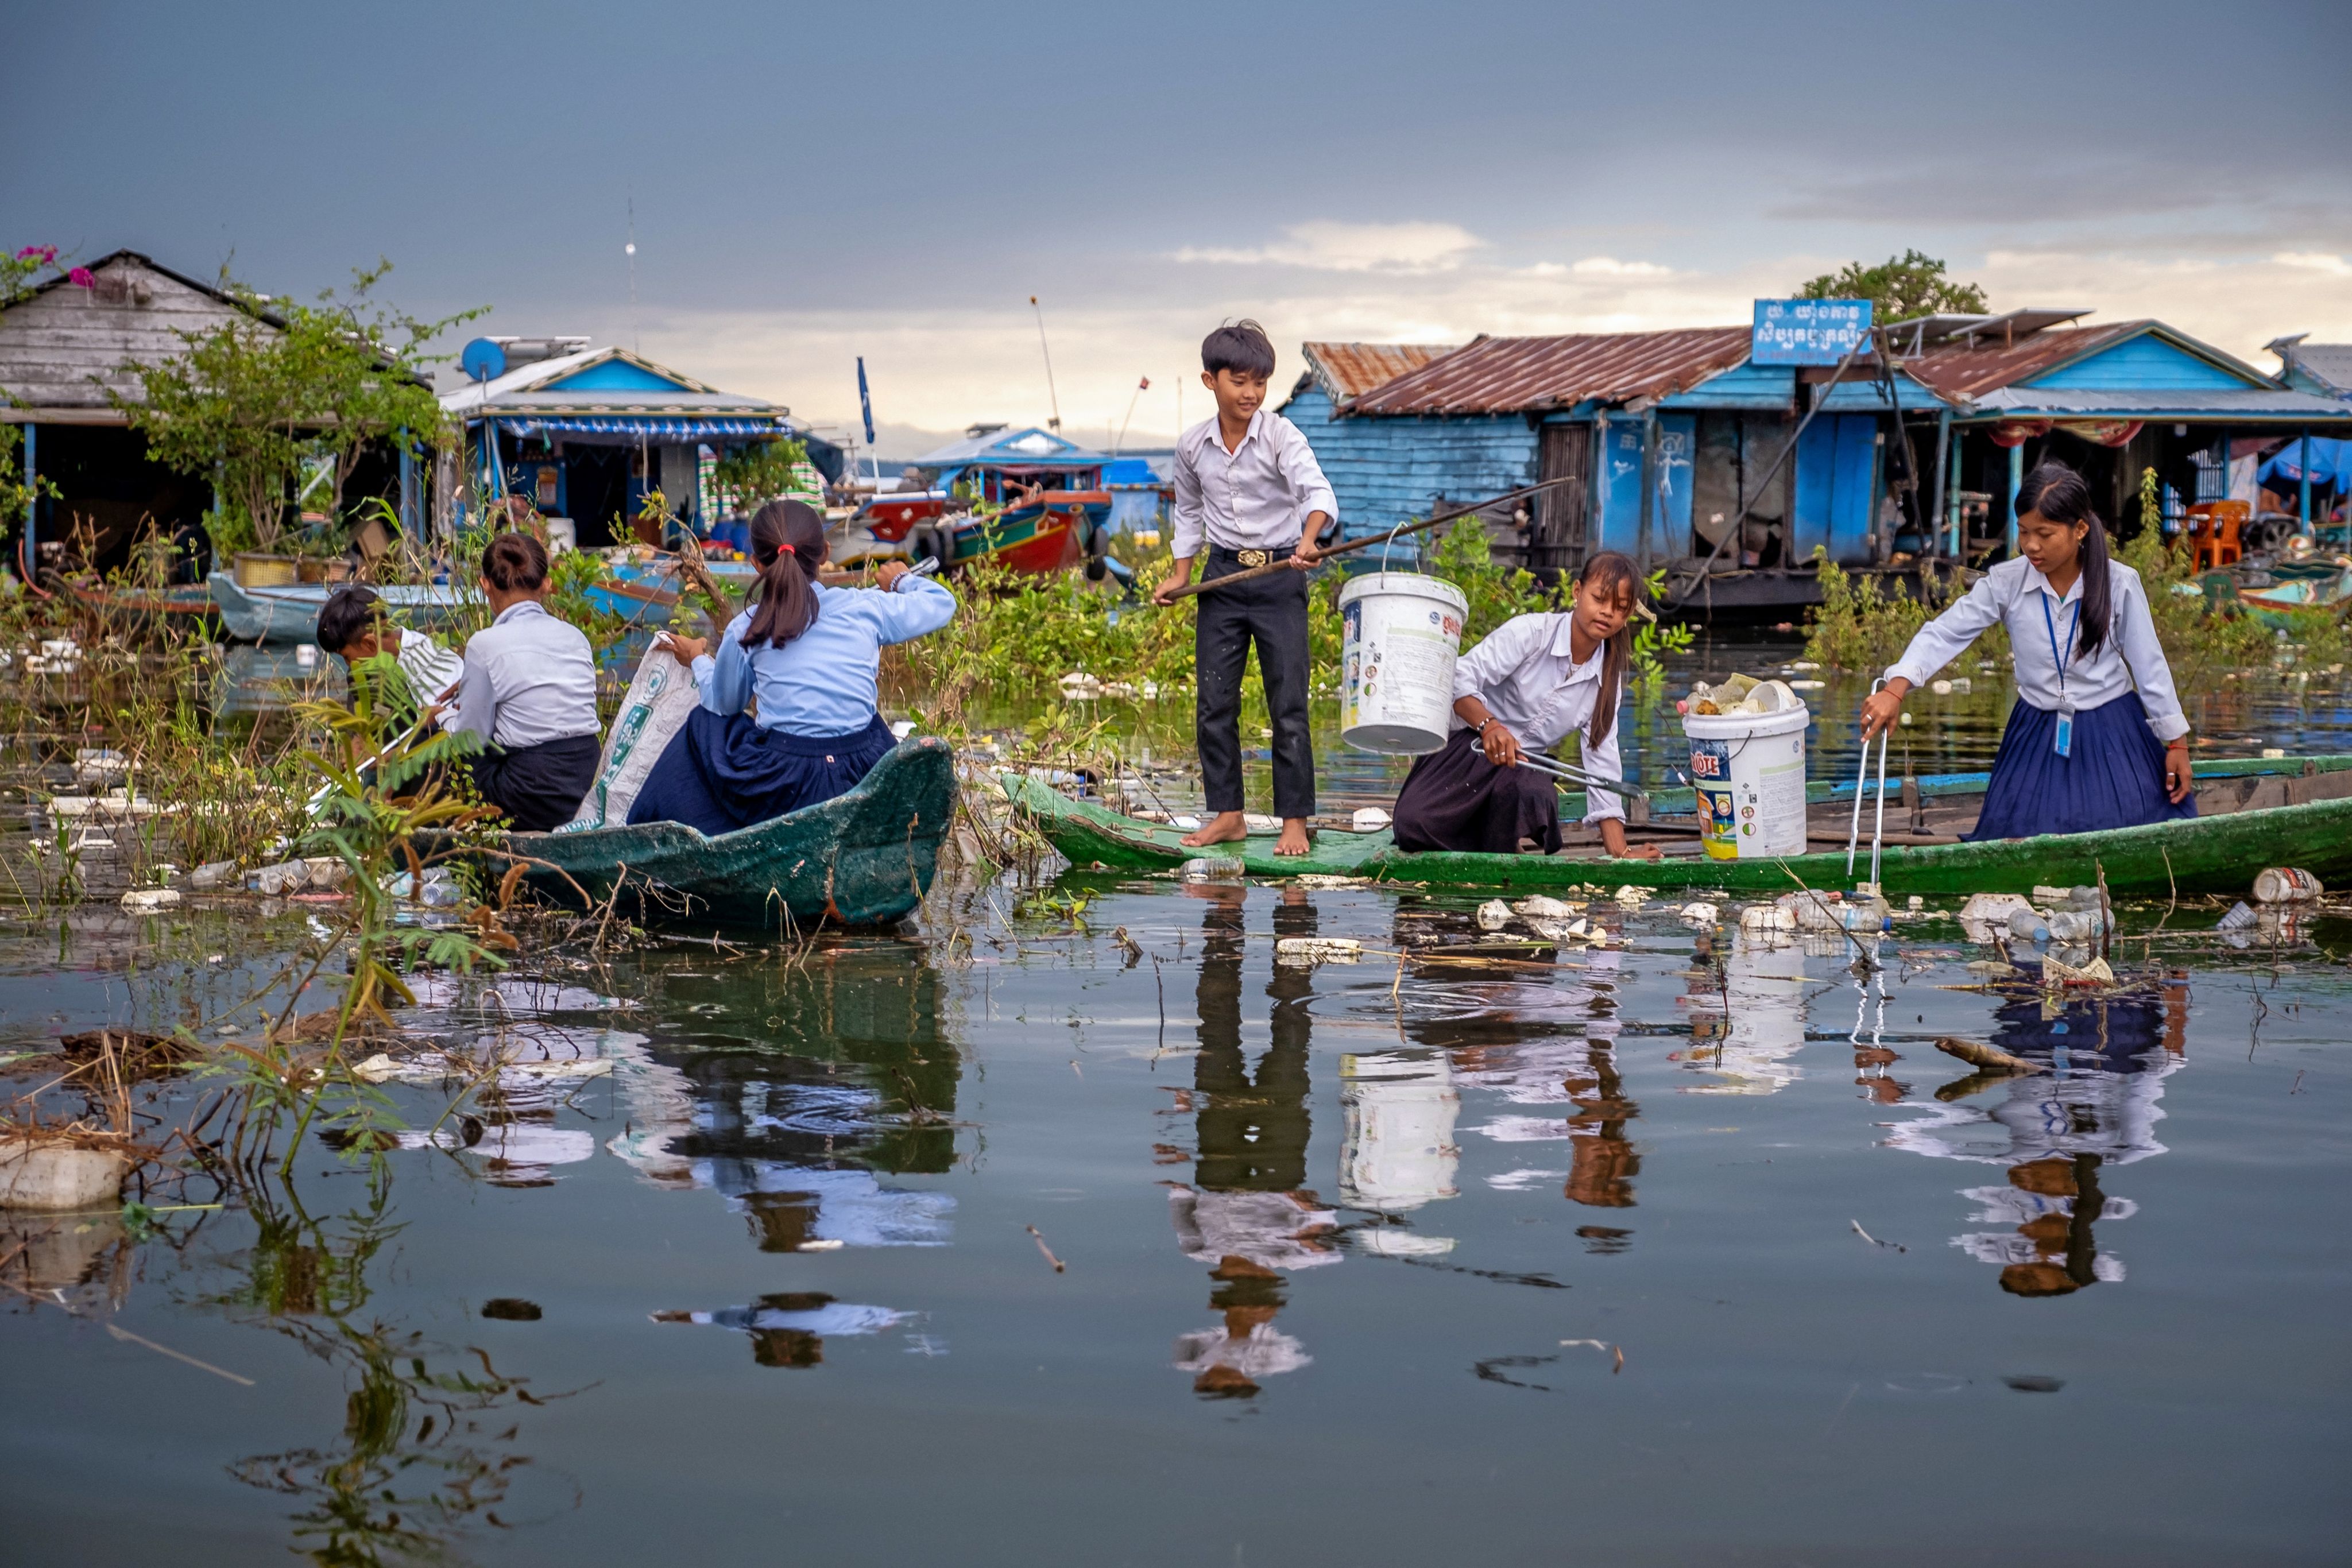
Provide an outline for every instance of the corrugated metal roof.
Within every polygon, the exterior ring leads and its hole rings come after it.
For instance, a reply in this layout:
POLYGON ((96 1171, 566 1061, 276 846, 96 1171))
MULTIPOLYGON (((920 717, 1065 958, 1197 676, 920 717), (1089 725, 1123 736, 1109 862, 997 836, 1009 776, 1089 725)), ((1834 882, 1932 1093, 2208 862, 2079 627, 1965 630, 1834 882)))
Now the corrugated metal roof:
POLYGON ((1748 357, 1752 328, 1745 325, 1664 331, 1521 338, 1482 337, 1360 397, 1346 412, 1357 414, 1482 414, 1566 408, 1591 399, 1612 403, 1679 392, 1748 357))
POLYGON ((1454 350, 1457 345, 1348 342, 1307 342, 1302 346, 1313 378, 1321 383, 1336 403, 1344 404, 1454 350))
POLYGON ((2089 389, 2019 386, 1992 389, 1972 402, 1976 413, 1999 413, 2008 416, 2040 413, 2067 416, 2110 415, 2127 417, 2210 414, 2323 421, 2352 419, 2352 407, 2338 400, 2294 390, 2248 387, 2236 389, 2089 389))
POLYGON ((2271 344, 2271 350, 2342 394, 2352 395, 2352 344, 2319 344, 2293 340, 2283 340, 2271 344))
POLYGON ((2059 364, 2121 341, 2157 324, 2144 319, 2079 328, 2054 328, 2037 331, 2009 347, 1995 343, 1971 347, 1964 343, 1930 348, 1924 355, 1901 360, 1902 367, 1918 381, 1948 400, 1973 400, 1984 392, 2027 380, 2059 364))

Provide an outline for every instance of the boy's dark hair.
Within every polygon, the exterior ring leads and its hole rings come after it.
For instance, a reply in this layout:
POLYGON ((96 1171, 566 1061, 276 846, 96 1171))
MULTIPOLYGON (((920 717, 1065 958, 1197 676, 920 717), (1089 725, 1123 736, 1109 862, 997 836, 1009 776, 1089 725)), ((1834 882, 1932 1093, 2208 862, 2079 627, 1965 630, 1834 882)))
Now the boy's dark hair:
POLYGON ((1229 322, 1210 332, 1202 344, 1202 369, 1212 374, 1223 371, 1271 378, 1276 361, 1273 346, 1264 329, 1253 319, 1244 319, 1235 322, 1229 322))
POLYGON ((536 591, 545 583, 549 570, 549 559, 545 547, 536 538, 524 533, 509 532, 497 536, 484 550, 481 570, 483 578, 500 591, 536 591))
POLYGON ((2022 477, 2015 500, 2016 516, 2032 512, 2050 521, 2067 525, 2088 524, 2078 553, 2082 584, 2074 659, 2087 658, 2107 638, 2112 619, 2110 558, 2103 522, 2092 508, 2090 489, 2081 475, 2067 465, 2053 461, 2041 464, 2022 477))
POLYGON ((316 635, 317 645, 327 654, 340 656, 355 641, 370 632, 376 622, 380 597, 365 587, 340 589, 326 601, 319 615, 316 635))

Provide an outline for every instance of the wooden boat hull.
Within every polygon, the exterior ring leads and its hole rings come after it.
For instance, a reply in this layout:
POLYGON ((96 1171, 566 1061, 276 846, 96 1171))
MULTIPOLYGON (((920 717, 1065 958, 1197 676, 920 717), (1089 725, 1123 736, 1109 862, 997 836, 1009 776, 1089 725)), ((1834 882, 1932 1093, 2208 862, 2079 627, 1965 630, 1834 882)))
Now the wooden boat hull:
POLYGON ((1013 570, 1038 575, 1054 575, 1076 566, 1085 554, 1085 543, 1094 531, 1108 525, 1111 501, 1108 491, 1049 492, 1030 504, 982 517, 964 518, 955 525, 952 566, 985 558, 1013 570))
POLYGON ((508 836, 509 848, 537 862, 526 877, 543 895, 577 907, 573 883, 600 903, 626 877, 631 890, 654 887, 632 903, 633 916, 672 924, 779 928, 808 926, 821 920, 858 926, 893 923, 916 908, 936 875, 939 851, 952 821, 959 792, 952 747, 936 737, 902 741, 850 792, 814 807, 715 838, 675 822, 508 836))
POLYGON ((159 589, 125 589, 67 580, 64 586, 73 599, 86 608, 107 617, 129 617, 193 626, 217 612, 208 587, 203 584, 176 585, 159 589))
MULTIPOLYGON (((2116 896, 2142 898, 2210 893, 2243 894, 2263 866, 2297 865, 2333 883, 2352 875, 2352 755, 2317 758, 2206 764, 2197 768, 2200 788, 2233 779, 2246 800, 2240 810, 2184 821, 2093 833, 1919 846, 1888 846, 1883 853, 1881 883, 1888 894, 1952 895, 2094 883, 2102 873, 2116 896), (2305 761, 2318 771, 2300 776, 2305 761)), ((1276 857, 1271 837, 1252 838, 1240 851, 1248 873, 1270 878, 1313 873, 1364 876, 1462 890, 1549 891, 1585 884, 1776 895, 1803 883, 1821 891, 1851 885, 1843 851, 1769 859, 1720 861, 1694 857, 1652 861, 1400 852, 1389 834, 1325 831, 1306 858, 1276 857)), ((1233 853, 1234 845, 1206 852, 1182 848, 1180 831, 1121 816, 1090 802, 1073 800, 1026 777, 1005 776, 1003 787, 1071 862, 1165 871, 1199 853, 1233 853)), ((1953 793, 1983 789, 1982 774, 1922 782, 1953 793)), ((1851 790, 1818 785, 1809 792, 1817 800, 1851 799, 1851 790)), ((1580 815, 1580 801, 1564 799, 1563 811, 1580 815)))
MULTIPOLYGON (((315 640, 319 614, 328 599, 346 584, 299 584, 265 588, 241 588, 231 574, 215 571, 206 580, 209 595, 230 637, 251 643, 298 643, 315 640)), ((446 586, 370 585, 401 622, 419 631, 433 631, 452 622, 464 601, 456 590, 446 586)))

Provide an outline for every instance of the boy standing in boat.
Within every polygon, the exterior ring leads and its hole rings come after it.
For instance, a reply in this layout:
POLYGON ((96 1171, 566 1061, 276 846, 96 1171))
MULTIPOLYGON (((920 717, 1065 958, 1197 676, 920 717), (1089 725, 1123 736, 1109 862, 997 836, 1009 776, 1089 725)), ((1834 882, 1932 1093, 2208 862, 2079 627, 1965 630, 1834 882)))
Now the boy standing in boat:
POLYGON ((1203 582, 1263 565, 1285 561, 1294 570, 1200 593, 1196 630, 1196 738, 1210 821, 1181 841, 1190 848, 1243 840, 1246 834, 1239 722, 1249 649, 1255 645, 1273 728, 1274 805, 1284 822, 1275 853, 1296 856, 1307 853, 1307 822, 1316 809, 1307 705, 1309 664, 1307 570, 1322 558, 1318 542, 1336 517, 1336 499, 1305 438, 1290 422, 1263 406, 1276 361, 1272 344, 1258 324, 1247 319, 1213 330, 1202 343, 1203 382, 1215 397, 1215 415, 1181 434, 1175 454, 1172 569, 1153 597, 1166 606, 1191 580, 1193 559, 1207 546, 1203 582))

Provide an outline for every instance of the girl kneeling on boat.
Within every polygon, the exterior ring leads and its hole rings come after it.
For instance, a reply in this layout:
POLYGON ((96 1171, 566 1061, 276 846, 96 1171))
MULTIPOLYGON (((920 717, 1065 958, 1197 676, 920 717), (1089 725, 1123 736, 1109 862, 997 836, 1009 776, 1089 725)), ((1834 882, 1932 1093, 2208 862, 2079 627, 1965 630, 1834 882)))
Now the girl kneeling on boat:
POLYGON ((831 589, 815 580, 828 552, 822 515, 801 501, 771 501, 751 519, 751 553, 761 572, 758 602, 729 623, 713 655, 706 639, 665 632, 656 642, 692 669, 700 704, 651 770, 629 813, 628 822, 678 821, 716 836, 840 796, 856 785, 894 747, 894 735, 878 712, 879 649, 938 631, 951 621, 957 602, 948 589, 895 561, 880 567, 875 589, 831 589), (756 697, 757 720, 744 711, 756 697))
MULTIPOLYGON (((1546 853, 1562 847, 1558 798, 1552 776, 1519 763, 1524 752, 1547 753, 1573 731, 1581 732, 1581 770, 1597 779, 1617 779, 1622 768, 1615 719, 1630 655, 1629 622, 1639 601, 1640 580, 1633 560, 1616 551, 1601 551, 1587 562, 1570 612, 1518 615, 1496 630, 1457 663, 1454 683, 1456 727, 1444 747, 1417 760, 1400 795, 1394 817, 1394 841, 1402 850, 1517 852, 1522 840, 1531 840, 1546 853)), ((1655 845, 1628 852, 1622 801, 1613 792, 1587 790, 1585 821, 1597 824, 1610 855, 1656 858, 1655 845)))
POLYGON ((1906 694, 1964 652, 1980 633, 1998 622, 2007 628, 2019 693, 1997 754, 1974 841, 2088 832, 2195 816, 2186 719, 2156 632, 2144 586, 2134 570, 2111 560, 2101 520, 2091 510, 2088 488, 2079 473, 2061 464, 2045 462, 2025 476, 2016 497, 2020 557, 1995 565, 1952 607, 1923 628, 1863 708, 1864 742, 1895 724, 1906 694))

